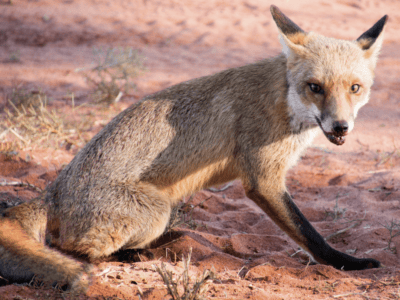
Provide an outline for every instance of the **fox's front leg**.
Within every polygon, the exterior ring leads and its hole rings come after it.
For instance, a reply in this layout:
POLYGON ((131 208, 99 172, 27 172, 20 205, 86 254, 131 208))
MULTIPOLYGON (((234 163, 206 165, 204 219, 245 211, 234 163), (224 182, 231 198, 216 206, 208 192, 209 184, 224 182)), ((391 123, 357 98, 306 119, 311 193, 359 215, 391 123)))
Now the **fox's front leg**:
POLYGON ((356 258, 336 250, 332 248, 316 230, 304 216, 292 200, 285 188, 276 191, 264 190, 257 185, 246 190, 247 196, 258 204, 283 231, 284 231, 305 250, 312 255, 317 262, 324 264, 331 265, 338 269, 349 270, 359 270, 371 268, 376 268, 380 266, 379 260, 356 258))

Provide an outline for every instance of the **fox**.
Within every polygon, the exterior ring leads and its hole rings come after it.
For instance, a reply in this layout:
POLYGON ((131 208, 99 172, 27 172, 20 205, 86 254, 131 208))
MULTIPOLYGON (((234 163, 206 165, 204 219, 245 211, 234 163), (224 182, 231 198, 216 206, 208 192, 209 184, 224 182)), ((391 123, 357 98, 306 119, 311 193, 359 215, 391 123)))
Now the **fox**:
POLYGON ((304 31, 272 4, 270 10, 279 32, 282 51, 279 55, 240 67, 228 69, 213 75, 193 79, 170 87, 145 97, 119 114, 85 145, 39 198, 4 210, 0 218, 0 276, 11 282, 27 282, 36 274, 45 280, 65 282, 75 291, 85 291, 91 283, 91 264, 121 251, 145 248, 164 233, 173 209, 183 197, 205 188, 240 179, 248 198, 255 202, 267 215, 317 263, 329 265, 342 270, 359 270, 380 267, 380 262, 372 258, 358 258, 338 251, 331 247, 303 215, 292 199, 285 185, 286 173, 299 159, 318 133, 322 132, 331 143, 339 146, 345 144, 346 136, 354 129, 354 122, 360 108, 368 102, 378 57, 383 41, 383 32, 388 18, 387 14, 354 41, 340 40, 304 31))

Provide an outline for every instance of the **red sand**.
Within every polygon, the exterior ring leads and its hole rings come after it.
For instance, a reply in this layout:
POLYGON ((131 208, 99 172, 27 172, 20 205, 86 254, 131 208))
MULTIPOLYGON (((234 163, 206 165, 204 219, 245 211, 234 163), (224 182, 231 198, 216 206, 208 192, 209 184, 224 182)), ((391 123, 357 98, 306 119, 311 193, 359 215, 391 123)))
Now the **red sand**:
MULTIPOLYGON (((337 38, 355 39, 385 14, 390 14, 383 49, 378 65, 370 103, 360 112, 355 129, 341 148, 331 144, 321 134, 287 178, 288 188, 299 207, 324 237, 355 223, 348 221, 360 219, 356 226, 329 241, 336 249, 349 252, 358 257, 370 257, 380 260, 384 266, 375 270, 345 272, 321 265, 307 265, 307 257, 301 253, 294 255, 298 247, 250 200, 246 198, 240 182, 221 192, 202 191, 196 194, 192 204, 204 202, 193 209, 193 221, 199 226, 195 231, 183 226, 167 236, 152 249, 154 259, 135 263, 103 262, 95 267, 92 285, 83 299, 168 299, 166 287, 152 266, 162 261, 178 275, 182 272, 182 255, 193 249, 191 270, 193 277, 205 269, 213 269, 218 275, 210 282, 205 297, 215 299, 400 299, 400 264, 398 252, 386 250, 390 232, 382 226, 393 219, 400 222, 400 129, 400 2, 395 0, 374 1, 370 0, 274 1, 285 13, 305 30, 314 31, 337 38), (337 200, 339 213, 337 220, 333 217, 337 200)), ((50 105, 71 114, 71 103, 66 100, 66 95, 73 92, 79 104, 89 100, 90 89, 81 74, 73 71, 77 68, 88 67, 92 62, 92 48, 126 46, 138 49, 146 58, 147 72, 136 80, 138 89, 113 107, 114 111, 108 114, 92 108, 97 121, 87 134, 93 135, 115 114, 146 95, 181 81, 252 62, 279 53, 278 33, 269 12, 272 1, 215 0, 211 1, 130 1, 48 0, 40 1, 0 1, 0 109, 5 108, 7 95, 19 84, 27 89, 40 89, 51 98, 50 105), (12 62, 12 57, 18 57, 19 62, 12 62)), ((42 188, 54 180, 60 168, 71 160, 76 150, 31 147, 10 158, 0 153, 0 180, 28 182, 42 188)), ((49 299, 65 297, 49 287, 34 288, 26 286, 9 285, 0 288, 0 299, 49 299)), ((28 200, 39 194, 26 188, 14 187, 0 187, 0 201, 28 200)), ((392 244, 400 250, 400 237, 395 237, 392 244)), ((0 146, 5 144, 6 140, 0 140, 0 146)))

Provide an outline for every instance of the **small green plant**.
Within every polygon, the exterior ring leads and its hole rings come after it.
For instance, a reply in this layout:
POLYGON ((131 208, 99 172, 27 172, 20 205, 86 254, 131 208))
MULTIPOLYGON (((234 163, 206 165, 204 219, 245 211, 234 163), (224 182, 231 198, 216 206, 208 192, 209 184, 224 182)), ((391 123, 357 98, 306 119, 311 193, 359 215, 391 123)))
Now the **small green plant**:
MULTIPOLYGON (((95 89, 93 96, 93 102, 100 104, 110 104, 119 101, 123 94, 129 93, 130 90, 137 86, 132 81, 132 79, 142 74, 145 69, 143 65, 144 58, 137 51, 130 48, 110 48, 106 50, 96 48, 92 50, 97 64, 84 74, 87 80, 95 89)), ((86 69, 81 69, 81 71, 86 69)))
POLYGON ((181 275, 174 278, 173 272, 166 269, 165 265, 162 261, 161 267, 154 265, 155 269, 161 276, 167 288, 168 292, 171 296, 173 300, 201 300, 206 298, 202 295, 207 291, 208 286, 206 281, 212 279, 216 276, 212 271, 208 270, 204 270, 203 274, 199 277, 196 278, 193 284, 191 284, 191 280, 189 274, 189 268, 192 252, 191 248, 186 260, 184 256, 182 256, 183 265, 184 269, 181 275))
POLYGON ((390 223, 380 224, 389 231, 389 235, 388 245, 385 249, 385 250, 389 250, 393 252, 393 253, 397 253, 397 251, 396 247, 392 247, 391 245, 393 241, 393 237, 394 238, 400 235, 400 222, 396 222, 396 221, 392 219, 390 223))

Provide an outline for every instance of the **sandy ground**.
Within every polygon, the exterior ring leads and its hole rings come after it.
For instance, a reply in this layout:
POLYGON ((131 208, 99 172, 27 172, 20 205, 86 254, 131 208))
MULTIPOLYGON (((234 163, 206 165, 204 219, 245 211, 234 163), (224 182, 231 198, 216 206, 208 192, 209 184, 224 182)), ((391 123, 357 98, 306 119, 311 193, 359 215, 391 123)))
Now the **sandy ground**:
MULTIPOLYGON (((399 258, 400 237, 393 238, 391 251, 387 249, 390 232, 384 226, 395 220, 400 223, 400 31, 400 2, 396 0, 335 0, 301 1, 237 0, 181 1, 175 0, 155 1, 95 0, 2 1, 0 7, 0 109, 10 108, 7 100, 16 88, 42 91, 49 99, 49 107, 65 115, 89 120, 83 134, 83 140, 72 147, 68 143, 57 147, 34 143, 15 148, 15 135, 9 133, 0 136, 0 182, 23 181, 43 189, 55 179, 60 169, 71 160, 80 147, 116 114, 145 95, 182 81, 253 62, 280 53, 277 30, 269 12, 269 6, 274 3, 306 31, 314 31, 337 38, 355 39, 385 14, 389 15, 384 44, 378 65, 370 103, 360 111, 355 129, 341 148, 331 144, 321 134, 294 169, 289 172, 287 183, 296 203, 321 234, 326 237, 342 229, 351 228, 328 240, 335 248, 359 257, 371 257, 382 261, 383 268, 364 271, 345 272, 321 265, 307 265, 308 259, 288 237, 245 195, 240 182, 235 182, 222 191, 200 191, 191 201, 192 208, 185 217, 186 224, 167 234, 150 249, 154 257, 142 255, 137 263, 103 262, 94 267, 93 283, 83 299, 169 299, 165 286, 153 266, 165 262, 168 269, 179 275, 182 271, 182 255, 187 255, 192 247, 191 275, 193 279, 205 269, 213 270, 217 276, 209 282, 204 297, 217 299, 400 299, 400 263, 399 258), (89 102, 92 89, 76 69, 90 67, 93 61, 92 48, 133 47, 146 57, 146 73, 136 79, 137 89, 107 109, 85 105, 77 112, 72 106, 71 93, 78 105, 89 102)), ((24 285, 5 285, 0 288, 0 299, 40 299, 69 298, 68 293, 61 293, 48 286, 37 288, 24 285)), ((40 194, 30 187, 0 187, 0 201, 16 202, 29 200, 40 194)), ((6 115, 2 111, 0 128, 3 132, 6 115)))

